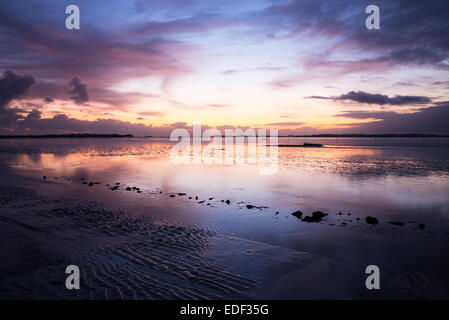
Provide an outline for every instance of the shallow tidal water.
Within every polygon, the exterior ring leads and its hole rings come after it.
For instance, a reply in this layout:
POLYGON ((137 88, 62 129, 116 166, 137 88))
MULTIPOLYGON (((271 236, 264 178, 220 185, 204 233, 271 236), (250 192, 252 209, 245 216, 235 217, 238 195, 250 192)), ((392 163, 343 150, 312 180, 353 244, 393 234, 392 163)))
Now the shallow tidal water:
MULTIPOLYGON (((328 298, 449 297, 449 258, 447 254, 449 247, 449 144, 448 138, 329 138, 325 139, 279 138, 279 144, 322 143, 324 148, 278 148, 278 171, 272 175, 260 175, 258 164, 174 164, 170 157, 170 151, 174 144, 167 139, 146 138, 96 139, 0 139, 0 169, 3 186, 18 186, 32 189, 41 196, 57 196, 70 199, 91 200, 102 203, 107 208, 127 210, 138 216, 199 226, 246 241, 273 246, 283 259, 296 259, 292 253, 305 252, 340 263, 345 267, 331 276, 351 281, 344 294, 337 289, 326 295, 326 283, 319 279, 317 283, 310 283, 304 278, 299 277, 293 288, 286 285, 296 265, 292 262, 285 271, 285 278, 276 276, 271 284, 276 296, 261 288, 254 297, 285 298, 328 298), (365 276, 363 268, 374 263, 387 272, 385 290, 377 293, 365 292, 363 280, 365 276), (299 210, 306 216, 320 210, 328 214, 320 223, 308 223, 290 214, 299 210), (314 288, 313 294, 298 293, 297 286, 314 288), (369 225, 364 221, 367 216, 377 217, 378 225, 369 225), (388 222, 403 222, 404 226, 393 225, 388 222), (426 225, 423 230, 419 228, 420 223, 426 225), (120 187, 111 190, 118 182, 120 187)), ((251 273, 257 263, 250 254, 242 256, 240 245, 227 241, 211 248, 209 254, 238 274, 251 273), (238 259, 232 262, 233 253, 238 259)), ((314 279, 327 278, 330 272, 325 264, 308 271, 314 279)), ((269 283, 270 274, 279 274, 279 270, 269 272, 265 270, 259 274, 269 283)))

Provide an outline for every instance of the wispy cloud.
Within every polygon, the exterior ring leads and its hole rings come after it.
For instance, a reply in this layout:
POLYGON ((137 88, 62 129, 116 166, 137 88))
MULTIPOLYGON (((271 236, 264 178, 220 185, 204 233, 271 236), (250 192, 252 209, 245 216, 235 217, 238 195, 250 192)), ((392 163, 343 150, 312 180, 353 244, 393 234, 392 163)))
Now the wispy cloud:
POLYGON ((303 122, 276 122, 272 123, 268 123, 264 125, 266 126, 270 126, 283 127, 297 127, 305 125, 305 123, 303 122))
POLYGON ((391 97, 387 95, 379 94, 373 94, 361 91, 351 91, 343 95, 330 97, 316 96, 310 96, 305 98, 317 99, 338 100, 347 100, 365 104, 390 105, 400 106, 403 105, 430 104, 432 100, 430 97, 422 96, 406 96, 398 95, 391 97))

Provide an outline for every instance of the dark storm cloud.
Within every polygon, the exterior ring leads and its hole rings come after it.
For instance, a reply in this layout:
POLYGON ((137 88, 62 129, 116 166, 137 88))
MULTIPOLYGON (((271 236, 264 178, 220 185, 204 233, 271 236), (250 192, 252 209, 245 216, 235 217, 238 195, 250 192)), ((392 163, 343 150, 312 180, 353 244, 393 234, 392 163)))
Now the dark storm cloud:
POLYGON ((76 104, 81 104, 88 101, 89 99, 88 91, 87 90, 87 86, 81 82, 81 80, 77 77, 73 77, 73 78, 69 83, 69 89, 68 93, 71 94, 70 99, 74 100, 76 104))
POLYGON ((20 113, 26 112, 18 108, 10 108, 9 105, 11 101, 15 99, 19 99, 25 95, 33 85, 35 83, 35 79, 30 75, 25 75, 21 76, 11 71, 5 71, 0 79, 0 132, 2 128, 8 129, 12 129, 14 123, 23 118, 23 117, 20 113))
POLYGON ((19 119, 23 119, 23 115, 22 117, 18 112, 21 110, 5 108, 7 109, 0 109, 0 131, 1 133, 4 129, 7 132, 15 127, 12 125, 15 124, 19 119))
POLYGON ((31 87, 35 83, 35 79, 31 75, 27 75, 21 76, 11 71, 5 71, 0 79, 0 111, 5 109, 9 102, 24 95, 31 87))
POLYGON ((318 99, 341 100, 348 100, 366 104, 389 105, 394 105, 398 106, 403 105, 408 105, 427 104, 431 102, 431 98, 423 96, 404 96, 398 95, 391 97, 387 95, 377 94, 373 94, 361 91, 350 91, 348 93, 333 97, 314 96, 306 97, 309 98, 318 99))
POLYGON ((426 108, 420 108, 417 112, 409 113, 385 112, 350 111, 337 115, 337 116, 358 119, 378 119, 378 121, 367 123, 354 124, 354 127, 347 130, 348 132, 369 133, 428 133, 449 134, 449 101, 446 101, 437 103, 433 106, 426 108))
POLYGON ((35 119, 40 119, 41 117, 42 112, 35 109, 33 110, 27 115, 26 119, 37 120, 35 119))

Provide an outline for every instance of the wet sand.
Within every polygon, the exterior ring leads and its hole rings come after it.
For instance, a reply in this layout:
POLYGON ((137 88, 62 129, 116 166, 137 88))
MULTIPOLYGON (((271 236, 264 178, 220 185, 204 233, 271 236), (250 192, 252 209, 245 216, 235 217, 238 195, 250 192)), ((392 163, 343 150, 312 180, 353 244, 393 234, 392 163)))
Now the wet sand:
MULTIPOLYGON (((68 298, 91 299, 221 299, 273 297, 283 293, 270 290, 281 287, 290 272, 301 274, 300 270, 322 263, 331 268, 338 268, 338 263, 300 252, 281 252, 289 250, 243 239, 199 226, 156 221, 148 217, 138 217, 128 212, 107 210, 96 202, 40 197, 29 189, 1 186, 0 191, 3 206, 0 210, 1 246, 0 252, 4 262, 1 267, 0 299, 53 299, 68 298), (64 269, 69 264, 77 264, 82 272, 82 289, 74 292, 64 288, 65 278, 64 269), (261 262, 264 268, 253 268, 261 262), (263 279, 268 273, 270 280, 263 279)), ((333 291, 326 288, 328 296, 333 291)))
MULTIPOLYGON (((279 299, 350 299, 405 298, 449 298, 449 283, 444 273, 439 279, 411 269, 407 270, 392 265, 382 269, 382 289, 376 292, 365 290, 362 265, 351 260, 311 253, 316 250, 299 250, 292 245, 220 230, 204 225, 155 218, 151 211, 144 215, 122 209, 111 209, 107 204, 94 201, 43 195, 32 190, 31 184, 37 191, 49 184, 63 188, 69 185, 53 181, 55 177, 47 177, 42 181, 16 178, 16 184, 28 185, 23 187, 9 185, 0 187, 1 208, 0 213, 0 253, 3 262, 0 268, 0 299, 279 299), (79 266, 82 274, 81 291, 70 291, 65 288, 65 267, 72 264, 79 266)), ((374 226, 347 214, 339 213, 334 216, 322 216, 316 221, 304 220, 307 216, 294 212, 291 218, 299 221, 304 228, 327 233, 333 228, 338 228, 340 246, 349 252, 363 251, 374 258, 379 248, 388 248, 404 256, 417 254, 407 258, 432 260, 438 257, 423 257, 424 250, 410 242, 418 236, 419 242, 432 241, 436 245, 435 238, 424 240, 430 234, 409 226, 403 233, 404 227, 386 223, 374 226)), ((185 193, 161 192, 153 196, 204 206, 209 210, 217 210, 217 202, 224 206, 239 205, 250 213, 268 209, 250 205, 228 203, 212 197, 203 201, 185 193), (215 206, 207 206, 206 201, 212 202, 215 206)), ((122 185, 115 190, 104 184, 90 185, 77 180, 76 185, 82 188, 102 188, 112 193, 119 192, 125 197, 142 190, 122 185)), ((318 239, 307 240, 304 232, 302 241, 310 246, 320 246, 318 239)), ((447 239, 439 235, 439 244, 447 249, 447 239)))
POLYGON ((171 145, 167 142, 144 139, 104 140, 74 139, 68 140, 24 139, 20 141, 2 141, 0 148, 0 299, 332 299, 449 298, 449 223, 448 214, 449 166, 442 142, 411 141, 411 146, 403 148, 404 141, 369 141, 382 145, 367 146, 366 141, 358 142, 362 146, 334 145, 326 144, 326 148, 280 148, 278 173, 274 176, 259 176, 257 166, 175 166, 166 158, 171 145), (81 289, 75 292, 65 289, 65 267, 72 264, 78 265, 82 273, 81 289), (365 268, 373 263, 381 269, 381 289, 368 291, 365 286, 365 268))

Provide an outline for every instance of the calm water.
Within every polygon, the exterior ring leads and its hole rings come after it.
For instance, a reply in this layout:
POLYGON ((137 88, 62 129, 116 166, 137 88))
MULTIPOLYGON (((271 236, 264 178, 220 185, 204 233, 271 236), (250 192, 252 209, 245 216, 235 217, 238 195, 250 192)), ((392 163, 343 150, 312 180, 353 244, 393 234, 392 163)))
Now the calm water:
MULTIPOLYGON (((157 193, 161 190, 168 192, 183 192, 205 198, 211 197, 269 207, 271 211, 288 212, 292 210, 336 212, 340 211, 406 219, 424 218, 430 222, 449 222, 449 138, 345 138, 307 139, 307 142, 322 143, 325 148, 279 148, 279 168, 276 174, 267 176, 260 175, 258 165, 244 164, 235 165, 207 164, 173 164, 169 154, 173 144, 167 139, 131 138, 127 139, 38 139, 0 140, 0 168, 3 174, 13 174, 40 179, 45 175, 59 178, 58 183, 63 183, 72 188, 81 188, 80 184, 75 184, 73 180, 84 178, 90 181, 98 181, 102 184, 120 182, 127 185, 138 186, 149 194, 157 193)), ((280 138, 279 144, 301 144, 305 142, 305 138, 280 138)), ((146 198, 136 200, 133 193, 130 202, 145 203, 146 198)))
MULTIPOLYGON (((134 213, 184 223, 202 225, 217 231, 281 248, 287 248, 330 258, 343 262, 351 273, 363 277, 366 265, 375 264, 387 270, 424 274, 431 279, 449 279, 449 258, 446 253, 449 247, 449 139, 308 139, 307 142, 323 143, 325 148, 279 148, 279 169, 275 175, 260 175, 258 165, 241 164, 237 165, 173 164, 169 154, 173 144, 166 139, 131 139, 44 139, 0 140, 0 169, 3 185, 18 185, 28 187, 43 195, 91 200, 104 203, 111 208, 123 208, 134 213), (318 209, 329 214, 322 223, 304 223, 290 214, 300 209, 307 216, 318 209), (381 223, 377 226, 368 226, 364 220, 367 215, 376 216, 381 223), (106 184, 112 185, 120 181, 121 189, 112 192, 106 184), (406 225, 402 227, 391 226, 388 221, 403 221, 406 225), (142 192, 126 191, 125 187, 139 187, 142 192), (83 180, 101 183, 89 188, 83 180), (427 224, 424 231, 417 230, 418 222, 427 224), (169 197, 169 193, 187 193, 183 196, 169 197), (247 203, 261 208, 248 209, 247 203), (228 205, 220 200, 231 200, 228 205)), ((281 139, 280 144, 303 144, 305 139, 281 139)), ((435 282, 429 279, 424 286, 435 282)))

